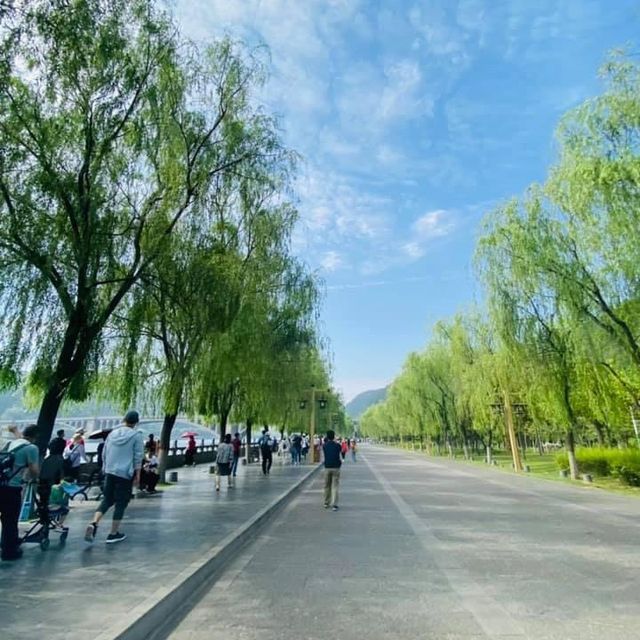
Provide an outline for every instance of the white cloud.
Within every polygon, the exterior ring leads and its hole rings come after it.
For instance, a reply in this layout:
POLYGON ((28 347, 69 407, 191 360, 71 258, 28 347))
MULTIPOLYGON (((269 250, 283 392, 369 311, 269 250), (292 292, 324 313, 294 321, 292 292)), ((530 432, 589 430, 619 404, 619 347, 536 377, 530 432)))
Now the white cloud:
POLYGON ((344 267, 345 263, 343 258, 336 250, 331 250, 326 252, 320 262, 321 267, 326 271, 332 272, 344 267))
POLYGON ((441 209, 426 213, 417 219, 413 224, 413 229, 416 234, 418 239, 424 241, 436 237, 446 235, 451 231, 454 225, 449 212, 441 209))
POLYGON ((403 250, 406 255, 413 259, 418 259, 425 255, 426 250, 420 243, 416 242, 409 242, 403 245, 403 250))
POLYGON ((373 194, 362 188, 357 188, 344 176, 311 168, 298 181, 297 190, 300 195, 303 225, 322 230, 326 237, 319 238, 324 243, 327 237, 333 239, 340 238, 347 241, 360 240, 376 241, 388 236, 391 228, 391 219, 387 212, 391 204, 388 199, 373 194))

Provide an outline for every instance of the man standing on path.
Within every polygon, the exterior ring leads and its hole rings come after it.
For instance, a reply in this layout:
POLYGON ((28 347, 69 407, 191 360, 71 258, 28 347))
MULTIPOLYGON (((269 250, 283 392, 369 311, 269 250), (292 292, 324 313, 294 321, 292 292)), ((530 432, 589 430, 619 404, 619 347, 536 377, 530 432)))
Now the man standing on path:
POLYGON ((1 560, 6 561, 18 560, 22 555, 22 551, 19 547, 19 539, 18 524, 22 502, 22 490, 23 478, 26 469, 31 479, 36 478, 39 471, 39 452, 37 447, 34 443, 38 433, 38 426, 29 424, 20 435, 16 428, 10 429, 17 437, 3 454, 4 461, 9 464, 13 463, 10 468, 4 468, 0 476, 0 517, 2 526, 1 539, 1 560))
POLYGON ((241 451, 241 444, 240 433, 236 432, 231 442, 233 449, 233 458, 231 468, 232 475, 234 478, 236 477, 237 469, 241 451))
POLYGON ((324 491, 324 504, 325 510, 331 506, 334 512, 338 510, 338 495, 340 475, 341 459, 341 448, 339 444, 335 442, 335 431, 329 430, 326 435, 326 440, 323 446, 325 474, 324 491))
POLYGON ((299 465, 301 461, 302 437, 297 433, 292 436, 291 442, 291 448, 292 464, 299 465))
POLYGON ((265 476, 269 474, 272 464, 272 440, 268 432, 268 429, 265 427, 262 432, 262 435, 259 442, 262 460, 262 471, 265 476))
POLYGON ((135 411, 129 411, 124 418, 124 425, 112 431, 106 441, 103 454, 103 467, 105 476, 102 501, 95 514, 93 520, 87 527, 85 534, 85 541, 91 543, 95 540, 98 524, 109 508, 115 504, 111 530, 107 538, 106 543, 116 543, 125 539, 126 535, 119 532, 119 526, 131 496, 134 483, 139 486, 144 444, 142 432, 136 431, 135 427, 139 421, 139 414, 135 411))

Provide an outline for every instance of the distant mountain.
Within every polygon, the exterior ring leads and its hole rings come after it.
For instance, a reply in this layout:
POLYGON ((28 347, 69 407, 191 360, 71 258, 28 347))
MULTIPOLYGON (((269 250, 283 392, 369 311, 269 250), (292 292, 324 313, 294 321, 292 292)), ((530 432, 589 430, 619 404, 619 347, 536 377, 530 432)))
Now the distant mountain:
POLYGON ((348 403, 346 405, 346 412, 352 419, 358 419, 370 406, 386 400, 387 388, 368 390, 359 394, 348 403))

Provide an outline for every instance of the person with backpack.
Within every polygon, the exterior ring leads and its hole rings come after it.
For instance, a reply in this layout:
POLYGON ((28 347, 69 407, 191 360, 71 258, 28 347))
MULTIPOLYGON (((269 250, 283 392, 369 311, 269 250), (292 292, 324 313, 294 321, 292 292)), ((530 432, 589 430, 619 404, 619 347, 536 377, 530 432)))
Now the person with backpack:
POLYGON ((291 447, 292 465, 299 465, 301 461, 302 437, 297 433, 292 436, 291 442, 291 447))
POLYGON ((220 492, 220 478, 225 475, 228 479, 228 487, 232 489, 231 466, 234 456, 233 447, 231 441, 231 434, 225 434, 222 442, 218 446, 216 458, 217 473, 216 474, 216 491, 220 492))
POLYGON ((272 451, 273 444, 272 439, 268 432, 268 429, 265 427, 262 432, 262 435, 259 441, 259 445, 262 459, 262 471, 264 476, 269 475, 273 460, 272 451))
POLYGON ((18 524, 22 502, 22 485, 26 475, 32 479, 37 478, 39 471, 39 452, 37 447, 34 443, 38 434, 38 426, 33 424, 26 427, 20 435, 17 429, 12 431, 19 437, 9 444, 8 448, 0 453, 0 520, 2 527, 0 542, 1 551, 0 556, 3 561, 11 561, 19 559, 22 555, 22 551, 19 547, 19 539, 18 524))
POLYGON ((92 544, 95 539, 99 522, 111 506, 115 506, 110 534, 105 541, 109 544, 120 542, 127 536, 119 531, 119 526, 127 506, 131 498, 132 490, 134 485, 139 486, 144 447, 143 434, 135 429, 139 419, 138 411, 129 411, 125 416, 123 425, 113 430, 106 441, 103 453, 103 468, 105 476, 102 501, 94 515, 93 521, 87 526, 84 538, 87 543, 92 544))
POLYGON ((325 472, 324 485, 324 505, 325 509, 331 508, 335 511, 339 510, 338 503, 338 495, 340 475, 340 470, 342 462, 341 457, 341 447, 334 439, 336 433, 332 430, 328 430, 326 435, 326 439, 323 447, 325 472))

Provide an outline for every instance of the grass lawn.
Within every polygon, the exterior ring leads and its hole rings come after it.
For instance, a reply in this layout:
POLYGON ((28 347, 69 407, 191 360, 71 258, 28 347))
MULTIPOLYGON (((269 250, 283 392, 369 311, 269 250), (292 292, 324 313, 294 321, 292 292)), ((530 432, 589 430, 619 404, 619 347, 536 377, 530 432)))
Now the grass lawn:
MULTIPOLYGON (((640 497, 640 487, 631 487, 622 483, 617 478, 593 476, 593 483, 587 484, 580 480, 575 481, 568 478, 562 478, 559 474, 559 469, 555 461, 555 453, 539 455, 536 451, 530 450, 522 461, 523 465, 528 465, 530 469, 529 474, 522 474, 582 487, 586 489, 596 488, 623 494, 640 497)), ((495 468, 507 473, 515 473, 512 467, 512 459, 510 454, 505 452, 494 452, 493 457, 498 464, 495 468)), ((483 458, 477 456, 471 461, 465 460, 461 451, 456 451, 456 461, 479 466, 487 466, 483 458)))

